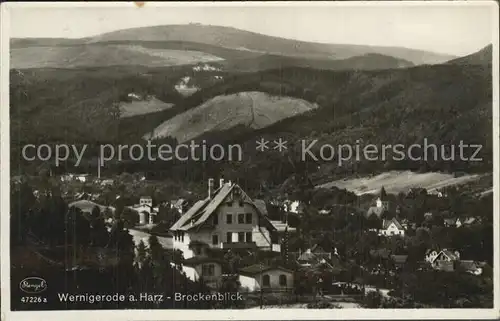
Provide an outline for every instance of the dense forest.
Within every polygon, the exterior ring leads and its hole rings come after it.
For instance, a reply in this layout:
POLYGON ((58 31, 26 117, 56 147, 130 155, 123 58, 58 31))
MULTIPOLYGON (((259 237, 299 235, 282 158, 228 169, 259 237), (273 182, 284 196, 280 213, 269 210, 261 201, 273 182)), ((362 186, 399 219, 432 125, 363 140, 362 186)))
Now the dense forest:
MULTIPOLYGON (((116 67, 104 70, 41 70, 11 71, 11 112, 12 162, 15 169, 36 170, 39 164, 27 164, 20 159, 20 149, 25 143, 65 144, 90 145, 84 163, 93 164, 100 144, 146 144, 141 137, 167 119, 192 108, 216 96, 246 91, 260 91, 274 95, 295 97, 317 104, 319 109, 287 119, 257 131, 240 126, 223 132, 210 132, 199 138, 214 144, 238 143, 243 146, 245 160, 229 165, 225 162, 205 162, 202 167, 198 162, 117 162, 106 169, 110 173, 149 171, 157 174, 170 172, 175 178, 189 172, 192 179, 203 179, 208 172, 233 171, 235 179, 245 177, 249 171, 259 171, 260 178, 282 183, 298 166, 312 170, 322 164, 310 159, 297 165, 300 155, 300 141, 318 140, 316 146, 350 144, 362 141, 361 145, 402 144, 406 146, 417 143, 422 144, 425 138, 431 144, 448 146, 446 155, 450 155, 449 147, 461 143, 483 145, 478 156, 482 162, 461 161, 456 148, 454 161, 435 159, 424 161, 393 161, 389 158, 383 161, 352 161, 329 169, 323 176, 347 175, 351 173, 369 173, 393 169, 407 169, 419 171, 472 172, 488 172, 492 169, 491 102, 491 71, 479 65, 455 65, 451 64, 376 71, 323 71, 306 68, 288 68, 248 73, 223 73, 224 79, 214 83, 213 77, 196 75, 191 67, 183 66, 151 70, 140 67, 116 67), (120 119, 117 105, 130 92, 154 95, 163 101, 174 103, 174 108, 154 113, 120 119), (255 153, 255 140, 262 137, 272 140, 280 137, 289 142, 286 154, 275 152, 260 154, 255 153), (198 81, 199 91, 188 97, 182 97, 173 87, 180 77, 188 74, 198 81)), ((162 141, 175 145, 174 141, 167 137, 162 141)), ((66 165, 71 168, 71 158, 66 165)))

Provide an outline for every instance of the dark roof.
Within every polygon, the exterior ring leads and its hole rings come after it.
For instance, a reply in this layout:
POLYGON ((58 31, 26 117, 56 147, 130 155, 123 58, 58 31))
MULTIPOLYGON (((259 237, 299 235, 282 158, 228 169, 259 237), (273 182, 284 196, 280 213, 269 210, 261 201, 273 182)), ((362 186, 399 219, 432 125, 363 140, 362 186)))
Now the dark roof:
POLYGON ((441 270, 452 272, 450 271, 454 271, 454 262, 452 261, 440 261, 439 260, 438 265, 441 270))
POLYGON ((223 260, 215 258, 204 256, 195 256, 188 259, 186 259, 183 261, 183 265, 190 266, 194 266, 205 263, 216 263, 221 265, 225 262, 223 260))
POLYGON ((229 243, 225 242, 223 245, 223 248, 226 249, 256 249, 257 247, 256 243, 254 242, 247 242, 243 243, 241 242, 229 243))
POLYGON ((271 270, 279 270, 291 273, 293 273, 294 272, 290 270, 283 267, 273 267, 261 264, 256 264, 242 268, 239 270, 240 274, 245 275, 254 275, 262 273, 271 270))
POLYGON ((392 252, 388 249, 382 248, 378 249, 373 249, 369 251, 370 255, 373 257, 389 258, 389 257, 391 253, 392 252))
POLYGON ((391 255, 391 259, 396 263, 398 264, 402 264, 406 263, 408 256, 409 255, 391 255))
POLYGON ((459 266, 464 269, 468 271, 474 271, 478 269, 478 268, 477 264, 474 261, 470 260, 460 260, 459 262, 459 266))
POLYGON ((192 246, 204 246, 208 247, 210 246, 206 243, 198 240, 194 240, 189 243, 190 248, 192 246))
POLYGON ((320 245, 316 244, 311 248, 311 252, 322 253, 327 253, 320 245))

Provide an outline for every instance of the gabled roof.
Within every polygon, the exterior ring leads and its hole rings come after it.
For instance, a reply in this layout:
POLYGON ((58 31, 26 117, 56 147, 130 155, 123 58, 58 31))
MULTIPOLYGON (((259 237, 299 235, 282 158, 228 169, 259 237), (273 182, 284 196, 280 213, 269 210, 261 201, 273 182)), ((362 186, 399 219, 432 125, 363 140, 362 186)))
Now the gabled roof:
POLYGON ((313 253, 309 252, 305 251, 307 252, 302 253, 297 260, 300 261, 305 261, 307 262, 316 261, 317 259, 316 255, 313 253))
POLYGON ((199 228, 217 209, 221 205, 234 189, 239 189, 241 192, 244 199, 253 206, 264 220, 263 222, 268 224, 268 228, 275 229, 267 218, 259 209, 256 205, 243 191, 237 184, 226 183, 214 192, 214 196, 197 202, 171 227, 171 230, 180 230, 185 231, 197 227, 199 228))
POLYGON ((273 220, 269 222, 275 227, 278 232, 286 232, 284 231, 291 232, 295 232, 296 230, 296 228, 292 227, 290 227, 287 223, 275 220, 273 220))
POLYGON ((454 261, 459 259, 459 258, 455 253, 450 250, 446 249, 445 249, 441 251, 440 251, 435 258, 434 261, 442 254, 446 256, 451 260, 454 261))
POLYGON ((451 217, 453 218, 448 218, 444 219, 444 223, 449 224, 449 225, 456 224, 456 223, 458 219, 455 217, 451 217))
POLYGON ((255 199, 253 202, 257 208, 262 214, 267 216, 268 215, 267 206, 264 200, 259 199, 255 199))
POLYGON ((473 224, 476 220, 476 218, 474 217, 468 217, 470 218, 466 218, 463 223, 465 225, 473 224))
POLYGON ((387 229, 390 225, 394 223, 399 230, 403 230, 404 229, 403 227, 396 218, 392 218, 391 220, 384 220, 383 223, 383 229, 387 229))
POLYGON ((186 259, 183 261, 183 265, 190 266, 195 266, 200 264, 209 263, 216 263, 221 265, 225 262, 223 260, 215 258, 213 258, 205 256, 195 256, 188 259, 186 259))
POLYGON ((208 197, 207 199, 197 201, 185 214, 181 216, 177 222, 169 229, 173 230, 187 230, 187 229, 184 225, 202 208, 209 202, 209 201, 208 197))
POLYGON ((311 252, 322 253, 327 253, 319 244, 315 244, 311 249, 311 252))
POLYGON ((367 218, 374 214, 378 217, 380 218, 381 216, 385 211, 386 210, 382 207, 379 207, 373 206, 369 208, 366 214, 366 216, 367 218))
POLYGON ((294 272, 290 270, 283 267, 273 267, 265 265, 259 264, 256 264, 242 268, 239 270, 240 274, 245 275, 253 276, 270 270, 279 270, 284 271, 289 273, 293 273, 294 272))
POLYGON ((184 199, 180 198, 181 199, 178 199, 174 201, 170 204, 172 204, 172 206, 177 207, 179 207, 183 205, 186 201, 184 199))

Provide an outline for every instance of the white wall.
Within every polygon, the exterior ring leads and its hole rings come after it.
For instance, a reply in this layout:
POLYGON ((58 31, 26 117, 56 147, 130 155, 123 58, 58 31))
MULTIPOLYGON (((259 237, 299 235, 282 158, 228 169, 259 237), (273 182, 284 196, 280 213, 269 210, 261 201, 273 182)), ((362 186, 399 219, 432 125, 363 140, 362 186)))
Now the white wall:
MULTIPOLYGON (((237 232, 242 232, 246 233, 251 231, 252 235, 252 241, 255 242, 258 247, 271 247, 269 232, 263 227, 259 228, 258 224, 259 220, 257 212, 254 207, 245 203, 241 207, 237 201, 230 204, 225 204, 219 207, 216 213, 212 214, 218 216, 218 224, 212 234, 217 234, 219 239, 219 243, 227 242, 227 232, 233 232, 232 242, 238 242, 237 232), (252 215, 252 224, 246 224, 246 217, 243 224, 238 224, 238 214, 245 214, 250 212, 252 215), (232 224, 227 223, 227 215, 232 215, 232 224)), ((212 244, 212 237, 210 235, 210 244, 212 244)))
POLYGON ((187 266, 183 266, 182 268, 183 272, 187 273, 186 274, 186 277, 193 281, 194 281, 198 280, 199 276, 198 272, 197 271, 194 267, 187 266))
POLYGON ((188 278, 193 281, 196 281, 202 278, 207 286, 213 287, 217 287, 220 281, 222 274, 222 269, 221 265, 214 262, 206 262, 208 263, 199 264, 193 267, 189 266, 183 266, 183 270, 188 278), (204 276, 202 273, 203 265, 214 265, 214 276, 204 276))
POLYGON ((381 235, 389 235, 387 236, 395 235, 399 235, 404 236, 404 230, 402 230, 398 229, 396 225, 393 223, 391 223, 387 229, 383 230, 380 231, 381 235))
POLYGON ((239 276, 239 280, 242 288, 246 288, 249 292, 261 290, 260 289, 262 285, 264 289, 272 289, 278 291, 283 291, 287 289, 293 288, 293 281, 294 283, 293 274, 289 272, 278 270, 268 270, 261 274, 259 273, 253 276, 253 277, 241 275, 239 276), (279 282, 279 275, 285 275, 287 280, 286 286, 281 286, 279 282), (264 275, 269 275, 270 279, 269 286, 263 286, 262 283, 264 275))
POLYGON ((260 290, 260 287, 258 282, 252 277, 241 275, 239 275, 239 281, 241 285, 242 290, 245 291, 252 292, 260 290))

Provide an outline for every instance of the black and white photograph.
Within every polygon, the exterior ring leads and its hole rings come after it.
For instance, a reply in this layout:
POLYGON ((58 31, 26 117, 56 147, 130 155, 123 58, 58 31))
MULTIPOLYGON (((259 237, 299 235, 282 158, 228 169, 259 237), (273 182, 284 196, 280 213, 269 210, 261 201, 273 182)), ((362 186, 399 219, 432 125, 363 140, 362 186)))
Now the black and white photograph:
POLYGON ((148 2, 2 3, 2 187, 2 294, 2 310, 7 320, 64 319, 77 310, 82 320, 197 319, 301 319, 449 317, 473 319, 499 316, 498 293, 499 200, 498 5, 495 1, 415 1, 367 2, 338 2, 158 3, 148 2))

